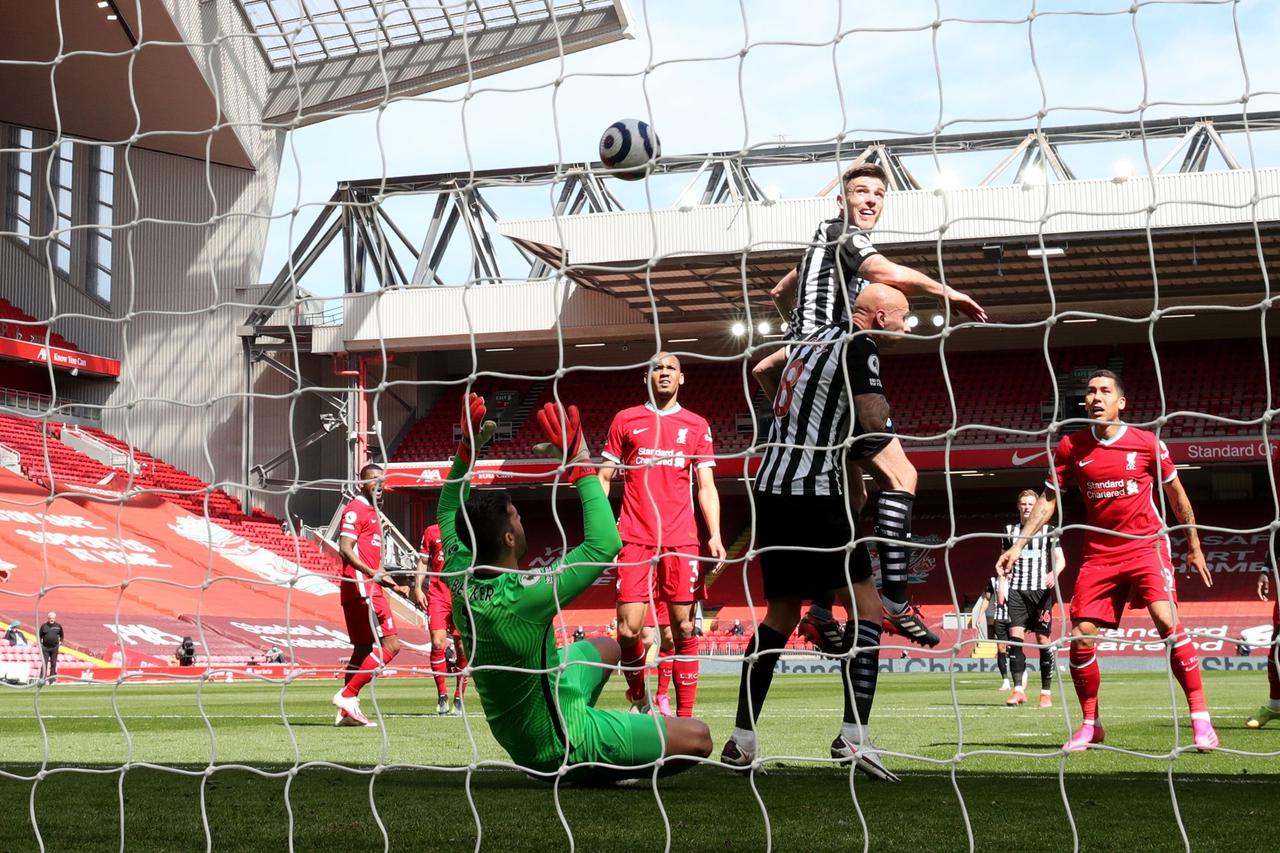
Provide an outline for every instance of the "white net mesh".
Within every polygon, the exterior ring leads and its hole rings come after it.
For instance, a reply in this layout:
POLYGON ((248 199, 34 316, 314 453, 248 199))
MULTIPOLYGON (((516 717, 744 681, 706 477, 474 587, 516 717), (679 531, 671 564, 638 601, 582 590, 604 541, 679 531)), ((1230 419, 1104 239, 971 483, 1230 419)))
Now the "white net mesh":
MULTIPOLYGON (((0 616, 9 632, 0 647, 0 811, 11 848, 391 848, 432 841, 498 849, 599 848, 622 839, 665 848, 984 849, 1030 833, 1066 847, 1244 848, 1266 843, 1272 812, 1254 805, 1275 782, 1280 693, 1274 670, 1276 496, 1270 266, 1280 205, 1275 10, 1258 2, 733 3, 351 0, 55 0, 6 16, 0 148, 0 616), (765 618, 754 479, 774 416, 751 371, 787 333, 769 292, 803 257, 818 223, 835 215, 843 168, 879 164, 889 189, 872 238, 911 297, 908 340, 882 354, 886 396, 916 484, 909 541, 864 518, 856 531, 884 566, 906 540, 910 597, 941 642, 933 649, 884 633, 872 716, 873 756, 913 789, 868 784, 867 763, 832 758, 830 735, 844 736, 840 660, 798 633, 786 637, 746 771, 732 774, 719 750, 739 725, 739 669, 765 618), (983 597, 1021 489, 1041 490, 1060 436, 1083 424, 1083 382, 1101 368, 1122 375, 1127 420, 1164 440, 1193 509, 1211 587, 1188 564, 1188 514, 1176 492, 1152 491, 1172 540, 1180 627, 1167 641, 1139 607, 1098 638, 1105 740, 1079 755, 1060 748, 1082 722, 1069 668, 1070 607, 1089 527, 1081 500, 1064 496, 1053 521, 1067 565, 1050 598, 1048 642, 984 634, 1004 593, 983 597), (587 447, 599 464, 615 413, 660 397, 639 382, 659 350, 681 356, 680 403, 708 421, 716 474, 691 474, 700 544, 671 541, 705 589, 669 642, 647 594, 648 690, 671 678, 670 701, 706 723, 631 721, 616 649, 616 566, 650 558, 585 551, 573 566, 558 561, 587 535, 568 468, 534 458, 543 404, 577 404, 587 447), (463 393, 480 394, 497 429, 466 481, 511 489, 528 547, 515 584, 547 595, 541 658, 507 659, 509 627, 483 592, 504 582, 432 561, 423 537, 448 486, 463 393), (388 463, 381 536, 399 645, 364 656, 343 613, 342 522, 365 461, 388 463), (643 181, 621 181, 596 161, 601 130, 627 116, 650 123, 664 147, 643 181), (1175 669, 1190 637, 1222 747, 1199 755, 1175 669), (420 551, 429 577, 452 579, 459 634, 415 606, 412 574, 420 551), (642 790, 582 790, 567 767, 589 753, 597 768, 631 771, 642 790), (903 267, 978 299, 991 321, 975 324, 903 276, 903 267), (548 728, 514 740, 501 712, 549 702, 548 728), (332 695, 364 667, 366 732, 332 695), (1008 653, 1022 707, 997 690, 1008 653), (698 754, 712 752, 683 775, 676 746, 698 754), (523 760, 552 736, 559 759, 523 760)), ((657 508, 652 463, 623 458, 611 490, 657 508)), ((821 545, 802 542, 794 572, 820 558, 821 545)))

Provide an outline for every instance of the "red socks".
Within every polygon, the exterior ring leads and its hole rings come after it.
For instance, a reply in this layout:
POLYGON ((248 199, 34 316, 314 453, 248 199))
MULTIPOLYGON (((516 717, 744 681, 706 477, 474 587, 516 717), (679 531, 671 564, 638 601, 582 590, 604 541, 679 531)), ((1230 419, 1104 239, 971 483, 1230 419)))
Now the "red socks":
POLYGON ((341 694, 349 698, 357 696, 363 688, 374 676, 376 669, 390 661, 394 655, 387 655, 381 648, 372 651, 361 663, 357 671, 353 674, 341 694))
POLYGON ((430 656, 431 668, 433 672, 438 695, 447 695, 447 687, 445 675, 447 671, 446 652, 444 647, 437 647, 433 644, 430 656))
POLYGON ((620 661, 628 687, 628 697, 637 699, 644 695, 644 671, 645 649, 643 642, 637 638, 629 644, 620 639, 621 654, 620 661))
POLYGON ((675 639, 675 654, 678 656, 673 663, 673 670, 675 678, 677 703, 677 717, 692 717, 697 690, 700 664, 697 658, 698 645, 697 638, 675 639))
POLYGON ((1098 696, 1100 685, 1100 670, 1097 662, 1096 651, 1093 647, 1086 648, 1079 644, 1072 644, 1070 648, 1070 669, 1073 683, 1081 706, 1083 720, 1088 723, 1096 723, 1098 716, 1098 696))
MULTIPOLYGON (((468 681, 468 677, 464 675, 458 674, 454 694, 454 699, 456 700, 464 697, 468 681)), ((459 670, 465 670, 468 665, 468 660, 459 655, 457 662, 459 670)), ((444 683, 441 678, 439 683, 444 683)))
POLYGON ((673 672, 673 657, 675 653, 674 649, 664 649, 660 648, 658 654, 657 679, 657 696, 667 695, 673 672))
POLYGON ((1171 651, 1171 665, 1174 676, 1182 688, 1187 700, 1190 711, 1194 713, 1207 712, 1207 704, 1203 689, 1199 660, 1191 637, 1186 635, 1183 625, 1177 624, 1173 635, 1178 636, 1171 651))

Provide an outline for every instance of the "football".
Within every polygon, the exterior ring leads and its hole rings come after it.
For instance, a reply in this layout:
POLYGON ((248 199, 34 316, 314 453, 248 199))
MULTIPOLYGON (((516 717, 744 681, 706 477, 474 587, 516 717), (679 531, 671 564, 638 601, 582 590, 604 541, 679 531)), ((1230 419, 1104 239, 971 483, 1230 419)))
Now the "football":
POLYGON ((600 160, 614 176, 626 180, 638 180, 646 174, 648 163, 660 155, 660 144, 657 136, 646 122, 636 119, 624 119, 611 124, 602 135, 599 146, 600 160))

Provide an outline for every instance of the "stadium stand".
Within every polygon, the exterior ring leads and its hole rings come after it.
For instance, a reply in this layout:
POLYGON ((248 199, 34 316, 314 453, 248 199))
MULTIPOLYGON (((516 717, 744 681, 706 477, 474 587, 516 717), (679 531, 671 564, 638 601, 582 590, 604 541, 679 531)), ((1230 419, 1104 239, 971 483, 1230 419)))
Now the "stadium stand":
POLYGON ((70 483, 80 486, 104 485, 117 492, 128 488, 153 490, 166 500, 198 516, 207 515, 212 521, 255 544, 318 573, 333 573, 334 565, 315 542, 283 532, 281 519, 257 509, 244 514, 240 501, 197 477, 130 445, 98 428, 40 421, 18 416, 0 415, 0 443, 19 454, 22 473, 30 480, 51 489, 70 483), (69 447, 60 440, 65 429, 85 434, 110 447, 129 455, 134 471, 110 467, 69 447))
MULTIPOLYGON (((947 353, 945 373, 938 354, 885 357, 883 371, 892 400, 911 401, 894 409, 899 434, 933 439, 912 446, 942 441, 940 437, 954 422, 945 376, 951 376, 956 423, 989 425, 1032 433, 1042 429, 1051 406, 1055 384, 1064 401, 1077 391, 1079 372, 1104 366, 1120 372, 1133 392, 1127 418, 1136 423, 1153 421, 1160 413, 1160 387, 1149 347, 1130 343, 1117 347, 1089 347, 1051 351, 1052 376, 1040 350, 947 353), (1009 370, 1010 364, 1023 364, 1029 369, 1009 370)), ((1201 352, 1184 344, 1161 346, 1160 369, 1167 411, 1198 410, 1239 421, 1258 420, 1266 409, 1267 376, 1256 340, 1215 341, 1215 359, 1204 359, 1201 352)), ((763 406, 762 394, 750 383, 751 405, 747 405, 740 365, 687 365, 687 383, 680 396, 683 403, 708 419, 717 438, 717 453, 733 454, 750 446, 752 412, 763 406)), ((601 382, 594 372, 575 372, 554 383, 544 382, 534 405, 553 400, 558 385, 559 398, 579 404, 591 447, 602 448, 612 415, 643 400, 643 387, 622 381, 601 382)), ((462 391, 452 387, 441 395, 427 416, 417 421, 391 457, 393 462, 447 459, 454 450, 453 427, 462 391)), ((1167 427, 1166 437, 1234 435, 1254 431, 1257 427, 1205 419, 1174 418, 1167 427)), ((530 458, 538 433, 515 425, 510 439, 496 440, 493 455, 505 458, 530 458)), ((953 443, 975 445, 1037 440, 969 426, 957 434, 953 443)), ((482 379, 474 387, 489 400, 498 391, 526 394, 537 383, 482 379)), ((1280 381, 1280 366, 1272 365, 1272 382, 1280 381)))
POLYGON ((0 337, 12 338, 37 343, 48 343, 55 347, 75 351, 80 351, 76 345, 56 332, 51 332, 46 325, 5 299, 0 298, 0 337))
POLYGON ((51 489, 58 483, 96 484, 114 478, 118 472, 68 447, 59 440, 62 427, 61 423, 40 421, 18 416, 0 415, 0 443, 19 454, 22 473, 29 479, 51 489))

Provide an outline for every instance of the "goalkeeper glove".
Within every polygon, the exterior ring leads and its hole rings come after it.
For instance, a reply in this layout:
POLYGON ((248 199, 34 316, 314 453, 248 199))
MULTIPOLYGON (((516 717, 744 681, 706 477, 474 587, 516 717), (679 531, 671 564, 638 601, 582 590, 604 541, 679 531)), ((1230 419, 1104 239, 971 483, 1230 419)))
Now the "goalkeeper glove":
POLYGON ((496 423, 491 420, 485 420, 486 408, 482 396, 471 392, 464 397, 461 421, 461 437, 456 454, 468 464, 474 460, 474 454, 490 441, 496 429, 496 423))
POLYGON ((536 445, 533 450, 541 455, 561 460, 568 469, 566 479, 571 483, 595 474, 582 430, 577 406, 571 405, 564 409, 554 403, 546 403, 537 414, 537 420, 550 441, 536 445))

